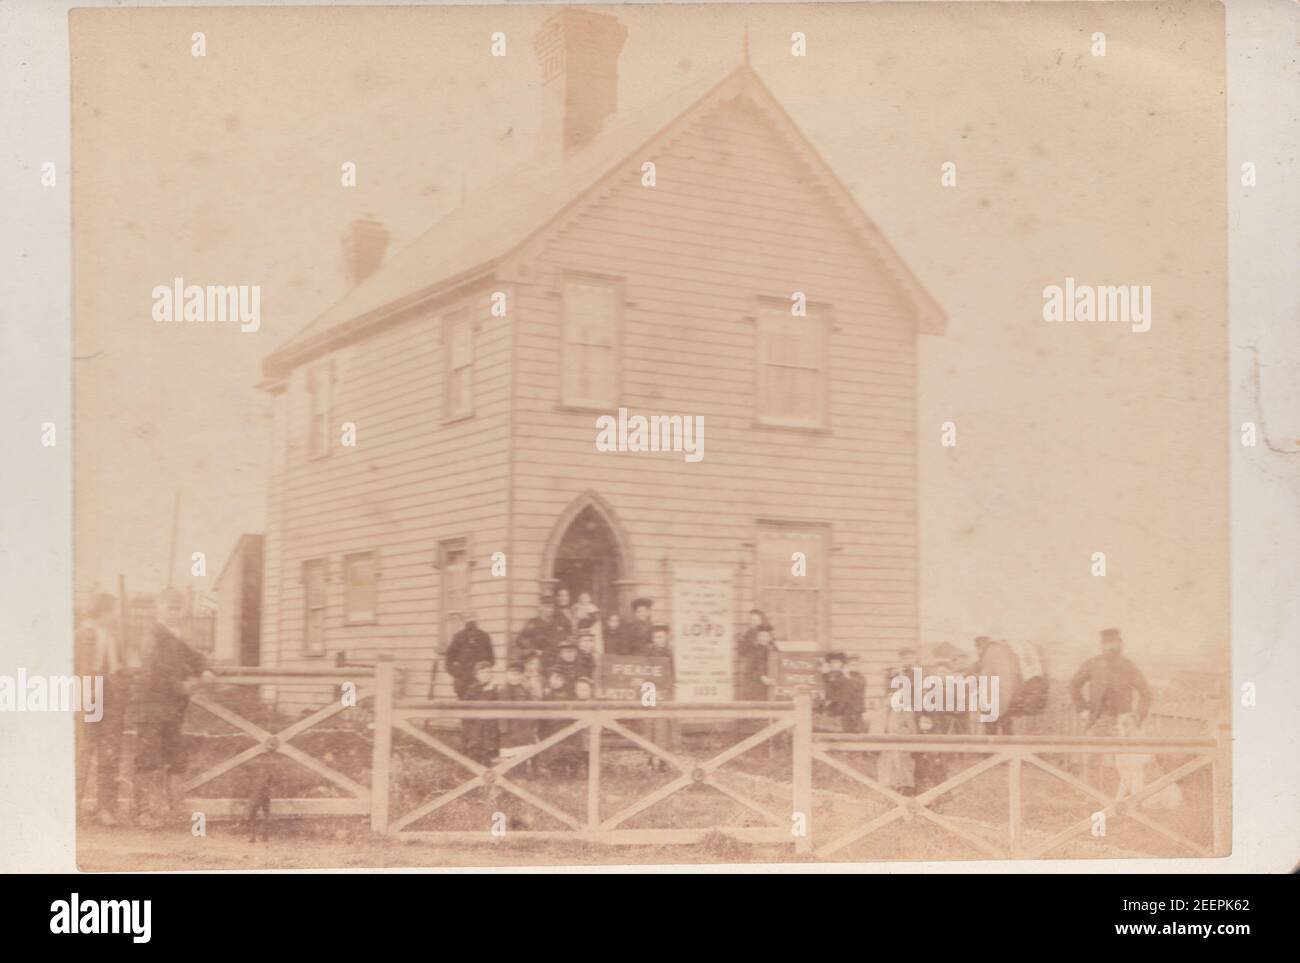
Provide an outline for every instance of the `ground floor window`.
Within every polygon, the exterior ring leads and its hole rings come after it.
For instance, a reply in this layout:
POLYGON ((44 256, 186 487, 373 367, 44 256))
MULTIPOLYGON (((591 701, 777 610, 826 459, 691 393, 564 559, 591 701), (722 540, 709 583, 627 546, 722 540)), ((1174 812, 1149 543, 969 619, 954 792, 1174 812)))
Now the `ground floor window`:
POLYGON ((324 653, 324 636, 326 563, 324 559, 315 559, 303 562, 304 624, 303 649, 306 654, 319 655, 324 653))
POLYGON ((375 622, 376 608, 376 586, 377 566, 374 552, 349 554, 344 560, 345 604, 345 621, 349 624, 362 624, 375 622))
POLYGON ((765 522, 760 524, 756 548, 756 607, 763 610, 776 631, 778 642, 785 649, 828 647, 828 624, 827 593, 830 541, 828 526, 765 522))
POLYGON ((448 644, 453 635, 463 627, 463 616, 470 608, 469 573, 469 554, 467 541, 464 537, 440 541, 438 551, 441 588, 441 602, 440 617, 443 625, 442 640, 444 645, 448 644))

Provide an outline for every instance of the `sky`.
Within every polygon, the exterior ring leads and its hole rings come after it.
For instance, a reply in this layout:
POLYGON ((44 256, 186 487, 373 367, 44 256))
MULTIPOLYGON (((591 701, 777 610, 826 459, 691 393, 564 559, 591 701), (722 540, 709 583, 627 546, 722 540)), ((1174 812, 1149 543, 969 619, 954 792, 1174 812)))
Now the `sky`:
MULTIPOLYGON (((1221 651, 1228 635, 1226 317, 1222 10, 1215 5, 1059 4, 619 8, 630 34, 620 62, 620 113, 633 111, 740 60, 747 26, 752 64, 951 319, 947 334, 921 336, 919 422, 922 638, 963 643, 980 633, 1090 647, 1102 627, 1121 626, 1132 651, 1200 656, 1221 651), (1071 277, 1085 283, 1152 285, 1153 328, 1043 322, 1043 288, 1071 277), (807 35, 807 57, 790 56, 791 32, 807 35), (957 425, 956 448, 939 445, 943 422, 957 425), (1107 553, 1107 576, 1091 575, 1093 552, 1107 553), (956 186, 940 184, 943 163, 956 164, 956 186), (1093 56, 1094 33, 1105 33, 1105 56, 1093 56)), ((73 70, 76 542, 78 583, 150 589, 165 582, 173 495, 182 490, 176 576, 194 550, 208 555, 208 590, 239 534, 263 529, 270 439, 267 396, 255 389, 263 356, 347 292, 340 240, 351 220, 367 213, 385 222, 396 251, 493 178, 534 158, 540 72, 529 44, 547 9, 495 8, 76 10, 71 17, 73 70), (152 287, 180 276, 188 282, 261 284, 262 330, 156 325, 150 317, 152 287), (506 32, 507 56, 490 57, 490 35, 506 32), (357 163, 357 187, 339 184, 343 162, 357 163), (205 33, 206 57, 191 56, 193 32, 205 33)))

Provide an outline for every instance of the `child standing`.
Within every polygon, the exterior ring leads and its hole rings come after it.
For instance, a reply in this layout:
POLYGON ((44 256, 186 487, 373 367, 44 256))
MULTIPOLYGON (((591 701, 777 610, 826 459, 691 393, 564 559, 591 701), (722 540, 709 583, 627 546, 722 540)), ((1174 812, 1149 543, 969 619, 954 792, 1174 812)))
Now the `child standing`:
POLYGON ((548 673, 558 672, 564 677, 565 683, 566 697, 571 698, 573 694, 574 681, 581 675, 585 675, 580 669, 577 658, 579 649, 572 639, 566 639, 559 644, 557 659, 549 666, 548 673))
POLYGON ((527 700, 538 701, 543 698, 546 690, 546 681, 542 671, 542 663, 540 655, 533 653, 523 660, 522 684, 528 693, 527 700))
MULTIPOLYGON (((465 755, 485 766, 492 765, 497 755, 499 744, 498 719, 463 719, 462 724, 463 751, 465 755)), ((473 680, 462 689, 462 698, 466 701, 495 701, 498 697, 495 683, 492 679, 492 663, 480 661, 475 664, 473 680)))
MULTIPOLYGON (((507 759, 520 754, 528 746, 532 745, 536 740, 536 725, 534 720, 522 719, 508 719, 501 722, 500 754, 502 759, 507 759)), ((501 701, 519 702, 532 701, 532 696, 524 681, 524 665, 516 661, 507 668, 506 683, 501 692, 501 701)))
POLYGON ((587 630, 581 630, 578 636, 578 650, 575 657, 579 677, 590 680, 595 679, 597 642, 594 632, 587 630))

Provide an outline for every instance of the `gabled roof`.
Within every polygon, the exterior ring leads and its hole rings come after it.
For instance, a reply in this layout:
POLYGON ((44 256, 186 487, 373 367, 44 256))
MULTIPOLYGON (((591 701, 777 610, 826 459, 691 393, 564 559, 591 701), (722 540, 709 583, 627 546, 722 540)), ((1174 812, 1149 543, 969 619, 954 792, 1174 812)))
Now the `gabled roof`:
POLYGON ((746 92, 766 110, 797 151, 820 177, 829 195, 856 228, 866 246, 897 283, 917 315, 918 331, 943 334, 947 320, 943 311, 922 286, 747 63, 724 74, 688 86, 625 121, 612 125, 582 150, 557 162, 528 164, 484 187, 470 202, 450 213, 263 360, 267 377, 276 377, 316 354, 425 299, 479 277, 538 236, 605 181, 625 171, 629 160, 640 162, 653 143, 666 138, 715 105, 746 92))

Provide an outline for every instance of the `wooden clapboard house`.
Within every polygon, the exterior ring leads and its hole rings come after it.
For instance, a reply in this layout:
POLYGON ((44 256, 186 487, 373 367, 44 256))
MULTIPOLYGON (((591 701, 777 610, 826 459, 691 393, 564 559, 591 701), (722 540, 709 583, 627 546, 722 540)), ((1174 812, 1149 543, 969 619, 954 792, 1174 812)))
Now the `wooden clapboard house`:
POLYGON ((385 263, 383 226, 360 221, 350 239, 356 289, 266 359, 264 386, 274 398, 274 452, 266 538, 262 664, 289 667, 391 654, 406 671, 409 693, 424 693, 431 661, 472 608, 500 654, 554 586, 591 590, 607 611, 648 595, 666 619, 673 566, 708 562, 733 571, 735 620, 757 605, 771 615, 783 647, 858 650, 877 669, 918 636, 916 365, 918 335, 943 332, 946 318, 747 63, 628 119, 616 114, 617 62, 626 30, 610 16, 565 10, 550 18, 535 42, 545 81, 540 160, 472 200, 385 263), (680 452, 598 452, 595 419, 624 407, 630 414, 704 416, 703 460, 688 462, 680 452), (807 553, 806 575, 791 574, 795 551, 807 553), (806 296, 806 317, 791 315, 795 291, 806 296), (356 446, 341 445, 343 424, 356 425, 356 446), (654 164, 654 187, 645 185, 645 163, 654 164))

